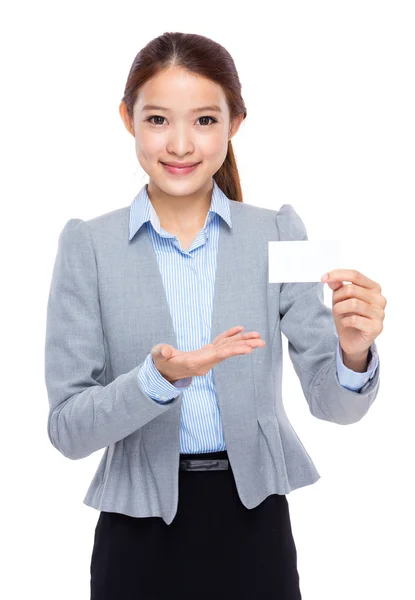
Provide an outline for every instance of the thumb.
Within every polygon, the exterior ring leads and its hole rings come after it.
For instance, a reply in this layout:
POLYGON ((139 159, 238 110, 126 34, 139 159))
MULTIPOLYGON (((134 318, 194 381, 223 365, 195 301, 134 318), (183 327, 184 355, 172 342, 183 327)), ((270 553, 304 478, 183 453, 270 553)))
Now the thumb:
POLYGON ((336 291, 345 285, 340 281, 331 281, 325 283, 330 287, 332 291, 336 291))
POLYGON ((170 354, 170 352, 167 346, 163 345, 160 345, 159 350, 158 350, 160 355, 164 358, 169 358, 170 354))

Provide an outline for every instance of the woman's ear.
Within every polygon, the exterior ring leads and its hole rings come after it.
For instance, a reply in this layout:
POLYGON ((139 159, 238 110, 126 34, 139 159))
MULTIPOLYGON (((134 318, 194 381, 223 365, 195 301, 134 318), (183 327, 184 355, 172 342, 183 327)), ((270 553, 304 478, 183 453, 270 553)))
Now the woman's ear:
POLYGON ((229 140, 236 134, 244 118, 244 114, 242 113, 238 115, 232 119, 231 120, 229 132, 229 140))
POLYGON ((119 106, 119 109, 120 115, 122 119, 127 130, 134 136, 135 136, 133 121, 128 113, 126 103, 122 100, 119 106))

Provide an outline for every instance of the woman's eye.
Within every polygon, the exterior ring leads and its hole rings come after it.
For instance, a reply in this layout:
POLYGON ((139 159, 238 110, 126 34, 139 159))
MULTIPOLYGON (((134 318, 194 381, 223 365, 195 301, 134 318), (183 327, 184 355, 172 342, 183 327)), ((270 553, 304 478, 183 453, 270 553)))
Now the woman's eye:
MULTIPOLYGON (((209 119, 213 122, 217 122, 215 121, 217 120, 209 116, 202 116, 204 117, 200 117, 200 119, 209 119)), ((207 123, 208 126, 211 123, 207 123)))
MULTIPOLYGON (((163 123, 158 122, 156 123, 151 120, 156 119, 162 119, 160 120, 166 119, 163 117, 158 115, 154 115, 150 117, 146 120, 148 121, 155 125, 163 125, 163 123)), ((210 119, 213 123, 218 122, 213 117, 207 116, 203 116, 198 119, 198 120, 205 119, 210 119)), ((208 123, 203 126, 210 125, 210 123, 209 123, 208 123)))
MULTIPOLYGON (((152 119, 164 119, 164 117, 159 116, 155 115, 157 116, 153 116, 147 119, 150 122, 154 124, 157 124, 152 122, 152 119)), ((161 123, 156 123, 159 124, 161 123)))

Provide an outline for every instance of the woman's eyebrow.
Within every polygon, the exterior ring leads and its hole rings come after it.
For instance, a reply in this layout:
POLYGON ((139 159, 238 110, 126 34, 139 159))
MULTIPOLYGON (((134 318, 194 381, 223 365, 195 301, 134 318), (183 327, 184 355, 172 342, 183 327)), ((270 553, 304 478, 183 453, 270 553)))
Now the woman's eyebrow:
MULTIPOLYGON (((218 112, 222 112, 220 107, 218 105, 214 104, 212 105, 206 106, 193 109, 190 112, 194 113, 208 110, 209 111, 218 112)), ((167 112, 171 112, 171 110, 165 107, 164 107, 157 105, 153 105, 147 104, 142 108, 143 112, 145 110, 162 110, 167 112)))

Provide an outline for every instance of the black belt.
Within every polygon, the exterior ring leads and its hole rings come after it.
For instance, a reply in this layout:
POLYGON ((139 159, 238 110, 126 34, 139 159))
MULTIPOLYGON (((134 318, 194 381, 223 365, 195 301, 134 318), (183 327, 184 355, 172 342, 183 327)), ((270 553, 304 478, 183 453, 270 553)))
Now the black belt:
POLYGON ((179 470, 192 471, 208 471, 229 470, 229 459, 181 459, 179 463, 179 470))

